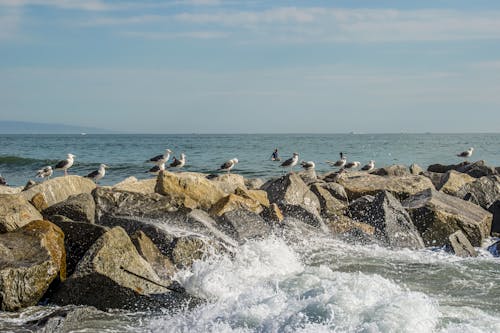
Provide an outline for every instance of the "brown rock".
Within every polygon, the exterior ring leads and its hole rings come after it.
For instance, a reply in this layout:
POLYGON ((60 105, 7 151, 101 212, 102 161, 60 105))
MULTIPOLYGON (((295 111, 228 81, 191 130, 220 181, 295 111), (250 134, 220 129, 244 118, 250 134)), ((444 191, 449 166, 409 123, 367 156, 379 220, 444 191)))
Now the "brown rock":
POLYGON ((270 204, 269 208, 265 208, 261 214, 261 215, 266 221, 270 222, 279 223, 283 221, 284 217, 282 212, 278 205, 275 203, 271 203, 273 204, 270 204))
POLYGON ((42 212, 44 217, 49 220, 52 216, 57 215, 65 216, 70 219, 75 221, 93 223, 95 222, 95 203, 93 197, 90 193, 80 193, 82 194, 73 195, 69 196, 66 200, 58 203, 49 207, 42 212))
POLYGON ((251 198, 246 198, 235 194, 231 194, 222 198, 211 208, 210 213, 214 216, 221 216, 226 213, 234 210, 243 209, 247 209, 257 214, 259 214, 263 209, 259 202, 251 198))
POLYGON ((414 163, 410 165, 409 170, 412 175, 419 175, 423 173, 425 171, 417 164, 414 163))
POLYGON ((443 177, 439 186, 435 188, 447 194, 452 195, 456 195, 459 190, 466 184, 470 183, 476 180, 476 179, 466 174, 462 173, 453 170, 449 170, 443 177))
POLYGON ((36 193, 30 201, 31 204, 40 212, 47 208, 48 208, 48 206, 45 200, 45 197, 40 193, 36 193))
POLYGON ((132 235, 131 239, 140 255, 149 263, 161 279, 170 280, 175 272, 176 270, 172 262, 166 256, 162 255, 157 247, 145 233, 141 231, 137 231, 134 235, 132 235))
POLYGON ((445 247, 449 252, 453 253, 458 256, 463 257, 476 257, 478 254, 467 238, 463 232, 459 230, 449 236, 445 247))
POLYGON ((227 195, 233 193, 238 188, 246 189, 245 180, 243 176, 236 174, 229 174, 221 174, 214 177, 209 180, 214 183, 214 185, 218 187, 221 191, 227 195))
POLYGON ((22 194, 0 194, 0 233, 11 232, 27 224, 32 221, 43 219, 41 214, 28 202, 22 194))
POLYGON ((339 215, 343 215, 343 213, 347 206, 346 203, 341 201, 336 198, 326 189, 322 185, 318 184, 313 184, 310 188, 312 192, 316 195, 320 202, 321 210, 322 215, 327 218, 339 215))
POLYGON ((129 177, 119 183, 115 184, 112 188, 115 190, 131 192, 146 194, 150 194, 155 193, 155 188, 157 180, 156 178, 146 179, 142 180, 138 180, 134 177, 129 177))
POLYGON ((407 166, 403 165, 390 165, 392 166, 388 166, 377 169, 371 172, 372 174, 382 176, 404 176, 409 175, 411 174, 407 166))
POLYGON ((258 201, 261 205, 265 207, 269 207, 271 205, 267 196, 267 192, 263 190, 247 190, 239 187, 235 189, 234 194, 238 195, 242 197, 252 199, 258 201))

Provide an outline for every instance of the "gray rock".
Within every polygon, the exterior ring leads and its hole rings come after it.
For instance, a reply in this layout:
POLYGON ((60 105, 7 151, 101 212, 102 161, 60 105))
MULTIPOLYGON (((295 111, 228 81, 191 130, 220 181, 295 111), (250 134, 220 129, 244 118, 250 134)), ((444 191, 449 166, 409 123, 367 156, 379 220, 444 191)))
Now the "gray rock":
POLYGON ((244 183, 247 189, 252 190, 259 190, 264 183, 264 181, 260 178, 248 178, 244 180, 244 183))
POLYGON ((348 197, 344 187, 341 185, 337 183, 330 182, 323 185, 321 185, 324 189, 328 190, 332 196, 339 200, 347 202, 348 201, 348 197))
POLYGON ((488 247, 488 251, 494 256, 496 257, 500 257, 500 240, 496 242, 488 247))
POLYGON ((457 171, 468 174, 469 175, 475 178, 479 178, 487 176, 491 176, 496 174, 496 172, 495 168, 486 165, 485 161, 484 160, 480 160, 468 165, 460 166, 462 167, 457 168, 457 171))
POLYGON ((219 220, 217 225, 222 231, 234 239, 241 243, 249 239, 270 237, 271 231, 271 227, 256 213, 243 209, 239 209, 224 213, 219 220))
POLYGON ((438 164, 434 164, 430 165, 427 169, 427 171, 431 172, 440 173, 445 173, 451 170, 457 170, 471 164, 470 162, 465 161, 458 164, 446 165, 438 164))
POLYGON ((493 218, 491 230, 491 235, 496 237, 500 237, 500 200, 496 200, 487 210, 493 214, 493 218))
POLYGON ((445 178, 445 173, 440 173, 434 172, 426 171, 422 173, 421 174, 421 175, 431 180, 432 183, 436 189, 440 188, 440 187, 443 182, 444 176, 445 178))
POLYGON ((411 174, 407 166, 405 165, 390 165, 392 166, 388 166, 380 168, 379 168, 371 172, 373 174, 381 176, 402 176, 409 175, 411 174))
POLYGON ((320 202, 321 208, 321 215, 326 218, 329 218, 334 216, 341 215, 347 206, 345 202, 341 201, 333 196, 330 191, 329 191, 322 186, 327 184, 313 184, 310 188, 312 192, 316 195, 320 202))
POLYGON ((171 260, 167 257, 162 254, 157 247, 145 233, 141 231, 138 231, 132 235, 131 239, 137 250, 140 255, 148 262, 162 280, 171 280, 173 275, 176 271, 175 267, 171 260))
POLYGON ((448 241, 445 245, 445 249, 449 252, 453 253, 458 256, 463 257, 476 257, 478 254, 467 238, 463 232, 459 230, 452 234, 448 237, 448 241))
POLYGON ((434 190, 428 189, 410 197, 401 204, 408 210, 414 223, 421 234, 425 244, 429 246, 444 246, 448 241, 448 236, 459 230, 462 230, 473 246, 479 246, 484 238, 488 236, 491 228, 492 214, 478 206, 455 197, 434 190))
POLYGON ((296 174, 300 176, 303 181, 308 185, 312 184, 318 181, 318 177, 317 177, 315 169, 311 169, 307 170, 303 170, 296 173, 296 174))
POLYGON ((377 193, 374 197, 373 200, 369 197, 354 203, 350 205, 350 212, 352 217, 360 221, 371 225, 376 228, 376 233, 390 246, 417 249, 423 248, 424 244, 422 239, 412 221, 409 215, 396 198, 387 191, 377 193))
POLYGON ((472 194, 479 205, 485 209, 488 209, 496 200, 500 200, 500 176, 489 176, 487 177, 482 177, 473 182, 465 184, 457 191, 455 195, 459 197, 464 198, 468 193, 472 194))
POLYGON ((50 220, 52 216, 57 215, 65 216, 72 220, 82 222, 95 223, 95 205, 94 200, 91 194, 87 193, 80 193, 82 194, 73 195, 69 196, 66 200, 51 206, 47 208, 42 211, 43 216, 47 219, 50 220))
POLYGON ((11 232, 35 220, 41 220, 42 216, 21 194, 0 194, 0 233, 11 232))
POLYGON ((423 173, 424 171, 418 164, 414 163, 410 165, 409 170, 412 175, 419 175, 423 173))

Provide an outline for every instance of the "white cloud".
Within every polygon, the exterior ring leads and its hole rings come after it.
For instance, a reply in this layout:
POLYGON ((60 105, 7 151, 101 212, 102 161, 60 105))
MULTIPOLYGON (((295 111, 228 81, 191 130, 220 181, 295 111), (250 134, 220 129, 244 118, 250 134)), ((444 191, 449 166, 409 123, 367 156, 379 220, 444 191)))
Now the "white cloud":
POLYGON ((142 38, 144 39, 157 40, 184 39, 214 39, 227 38, 230 34, 224 31, 194 31, 172 32, 142 32, 128 31, 121 34, 128 37, 142 38))

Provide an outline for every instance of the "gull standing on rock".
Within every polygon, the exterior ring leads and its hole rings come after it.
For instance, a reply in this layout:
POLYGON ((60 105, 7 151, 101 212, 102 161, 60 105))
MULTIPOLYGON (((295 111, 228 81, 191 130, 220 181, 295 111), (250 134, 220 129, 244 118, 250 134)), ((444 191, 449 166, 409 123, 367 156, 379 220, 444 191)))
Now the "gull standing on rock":
POLYGON ((158 155, 153 157, 146 161, 146 163, 154 163, 159 166, 159 165, 167 163, 170 157, 170 154, 173 152, 169 149, 166 149, 164 154, 158 155))
POLYGON ((63 160, 57 163, 54 169, 57 170, 63 170, 65 174, 66 177, 67 173, 67 170, 73 165, 74 161, 74 159, 76 156, 70 153, 68 154, 67 155, 67 159, 65 160, 63 160))
POLYGON ((300 163, 302 167, 306 170, 310 170, 315 168, 315 163, 312 161, 301 161, 301 163, 300 163))
POLYGON ((52 177, 53 171, 52 166, 47 166, 37 171, 36 177, 39 178, 46 178, 50 179, 51 175, 52 177))
POLYGON ((162 164, 153 166, 152 168, 145 172, 151 174, 158 175, 160 171, 164 171, 165 169, 165 165, 164 163, 162 164))
POLYGON ((340 158, 338 161, 334 162, 328 161, 325 162, 331 166, 335 167, 342 168, 346 165, 347 159, 344 155, 343 152, 340 152, 340 158))
POLYGON ((375 167, 375 162, 374 160, 370 160, 368 164, 367 164, 360 169, 363 171, 370 171, 374 169, 375 167))
POLYGON ((4 177, 0 175, 0 185, 6 186, 8 185, 4 177))
POLYGON ((105 169, 109 167, 108 166, 104 164, 100 164, 98 170, 96 170, 88 174, 86 177, 92 179, 96 183, 105 176, 105 169))
POLYGON ((293 172, 293 168, 298 162, 299 158, 299 154, 297 153, 293 153, 293 157, 288 159, 281 164, 280 166, 284 168, 290 168, 290 172, 293 172))
POLYGON ((358 167, 362 164, 361 163, 357 161, 353 161, 353 162, 346 163, 344 168, 347 169, 353 169, 358 167))
POLYGON ((471 146, 469 149, 458 154, 456 155, 459 157, 465 158, 469 158, 472 154, 474 150, 473 146, 472 148, 471 146))
POLYGON ((178 159, 174 157, 172 163, 170 163, 169 167, 172 168, 176 168, 180 169, 181 168, 185 165, 186 161, 186 157, 184 153, 181 153, 180 156, 180 158, 178 159))
POLYGON ((219 170, 226 171, 229 173, 230 173, 230 170, 239 162, 237 158, 233 158, 233 159, 227 161, 223 164, 220 166, 219 170))

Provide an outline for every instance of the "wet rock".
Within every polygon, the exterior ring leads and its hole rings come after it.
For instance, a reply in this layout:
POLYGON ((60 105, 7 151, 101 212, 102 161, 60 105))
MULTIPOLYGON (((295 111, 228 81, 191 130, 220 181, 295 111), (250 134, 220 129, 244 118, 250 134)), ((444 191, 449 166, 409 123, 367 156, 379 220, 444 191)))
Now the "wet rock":
POLYGON ((445 173, 439 173, 426 171, 421 174, 421 175, 429 179, 433 184, 436 189, 440 188, 440 187, 443 182, 443 178, 445 177, 445 173))
POLYGON ((179 201, 186 207, 191 209, 200 208, 207 210, 223 197, 227 194, 219 188, 222 186, 214 181, 208 180, 204 175, 195 173, 173 173, 165 171, 159 174, 155 190, 159 194, 163 195, 172 200, 179 201))
POLYGON ((496 200, 500 200, 500 176, 489 176, 487 177, 482 177, 473 182, 468 183, 464 185, 457 191, 456 196, 463 198, 469 193, 473 195, 478 204, 485 209, 488 209, 496 200))
POLYGON ((446 244, 445 245, 445 249, 449 252, 453 253, 458 256, 463 257, 475 257, 478 255, 477 252, 471 244, 463 232, 459 230, 450 235, 446 244))
POLYGON ((261 215, 264 219, 265 220, 270 223, 281 223, 284 219, 283 213, 279 207, 276 203, 271 203, 273 204, 270 204, 269 208, 264 208, 263 213, 262 211, 261 215))
POLYGON ((333 219, 329 219, 327 225, 333 234, 340 235, 347 235, 356 230, 354 233, 357 234, 359 231, 368 236, 373 237, 375 234, 375 228, 368 224, 361 222, 355 220, 343 215, 340 215, 333 219))
POLYGON ((252 190, 259 190, 264 183, 264 181, 260 178, 249 178, 244 180, 245 185, 247 189, 252 190))
POLYGON ((347 202, 348 201, 348 197, 344 187, 338 183, 334 183, 330 182, 331 183, 321 184, 320 186, 329 191, 332 196, 337 199, 341 201, 347 202))
POLYGON ((450 170, 442 176, 441 183, 435 188, 449 195, 455 195, 459 192, 460 188, 469 183, 475 181, 475 178, 463 173, 458 172, 453 170, 450 170))
POLYGON ((162 254, 157 247, 145 233, 139 230, 132 235, 131 239, 137 250, 140 255, 148 262, 162 280, 170 280, 176 271, 174 264, 172 263, 170 259, 162 254))
POLYGON ((373 174, 381 176, 404 176, 409 175, 411 174, 407 166, 403 165, 390 165, 392 166, 388 166, 377 169, 371 172, 373 174))
POLYGON ((493 214, 493 217, 491 231, 491 235, 495 237, 500 237, 500 200, 496 200, 488 209, 489 212, 493 214))
POLYGON ((496 257, 500 257, 500 240, 499 240, 488 247, 487 249, 492 255, 496 257))
POLYGON ((425 171, 417 164, 414 163, 410 165, 409 170, 412 175, 420 175, 425 171))
POLYGON ((40 193, 43 195, 46 202, 49 207, 55 204, 66 200, 69 196, 84 193, 91 193, 96 186, 92 180, 79 176, 72 175, 68 176, 65 176, 53 178, 40 183, 21 193, 27 200, 31 200, 35 194, 40 193))
POLYGON ((196 235, 189 235, 191 236, 180 237, 176 239, 172 245, 171 259, 174 265, 181 269, 191 266, 195 260, 199 260, 203 258, 209 254, 214 249, 218 250, 220 248, 214 247, 214 243, 196 235))
POLYGON ((11 232, 27 224, 32 221, 42 219, 42 215, 27 201, 23 195, 19 194, 0 194, 0 233, 11 232))
POLYGON ((423 241, 420 235, 407 212, 400 203, 390 192, 383 191, 376 194, 373 198, 367 197, 360 198, 349 206, 350 215, 355 219, 373 226, 381 239, 390 246, 404 248, 419 249, 424 247, 423 241))
POLYGON ((95 223, 95 205, 93 197, 90 193, 80 193, 82 194, 73 195, 69 196, 66 200, 58 203, 45 209, 42 213, 45 218, 49 220, 52 216, 57 215, 65 216, 72 220, 82 222, 95 223))
POLYGON ((228 212, 241 209, 249 210, 257 214, 262 212, 263 208, 259 202, 251 198, 246 198, 235 194, 231 194, 222 198, 216 203, 212 207, 210 211, 211 215, 219 217, 228 212))
POLYGON ((431 172, 440 173, 445 173, 451 170, 457 170, 466 166, 470 164, 470 162, 465 161, 458 164, 445 165, 441 164, 434 164, 430 165, 427 169, 427 171, 431 172))
POLYGON ((345 188, 346 192, 351 200, 358 198, 365 195, 374 195, 381 191, 388 191, 399 199, 402 200, 425 189, 434 188, 434 186, 430 180, 423 176, 381 176, 366 174, 362 176, 347 177, 338 181, 345 188))
POLYGON ((421 234, 425 244, 429 246, 444 246, 448 241, 448 236, 459 230, 463 231, 473 246, 479 246, 484 238, 488 236, 491 228, 492 215, 488 212, 480 207, 452 196, 433 190, 429 189, 421 192, 409 198, 402 203, 404 207, 408 210, 414 223, 421 234))
POLYGON ((238 209, 224 213, 218 221, 218 227, 225 233, 234 239, 241 243, 249 239, 270 237, 271 232, 271 228, 257 213, 243 209, 238 209))
POLYGON ((268 207, 271 205, 267 196, 267 192, 263 190, 249 190, 241 188, 236 188, 234 192, 234 194, 235 194, 244 198, 252 199, 257 201, 258 202, 264 207, 268 207))
POLYGON ((56 277, 62 280, 66 278, 66 267, 64 241, 64 234, 58 227, 47 221, 40 220, 34 221, 15 231, 0 235, 0 309, 4 311, 14 311, 37 304, 56 277))
POLYGON ((347 206, 345 202, 341 201, 333 196, 330 192, 322 186, 318 184, 313 184, 310 188, 312 192, 316 195, 319 200, 321 209, 321 216, 328 218, 340 215, 342 215, 347 206))
POLYGON ((458 168, 457 167, 457 171, 468 174, 469 175, 475 178, 479 178, 487 176, 491 176, 496 174, 496 170, 493 167, 487 166, 484 160, 480 160, 475 162, 471 164, 465 165, 458 168))
POLYGON ((155 193, 155 187, 157 182, 156 178, 140 180, 132 176, 127 178, 123 181, 116 184, 112 187, 113 190, 122 191, 132 192, 144 194, 151 194, 155 193))

